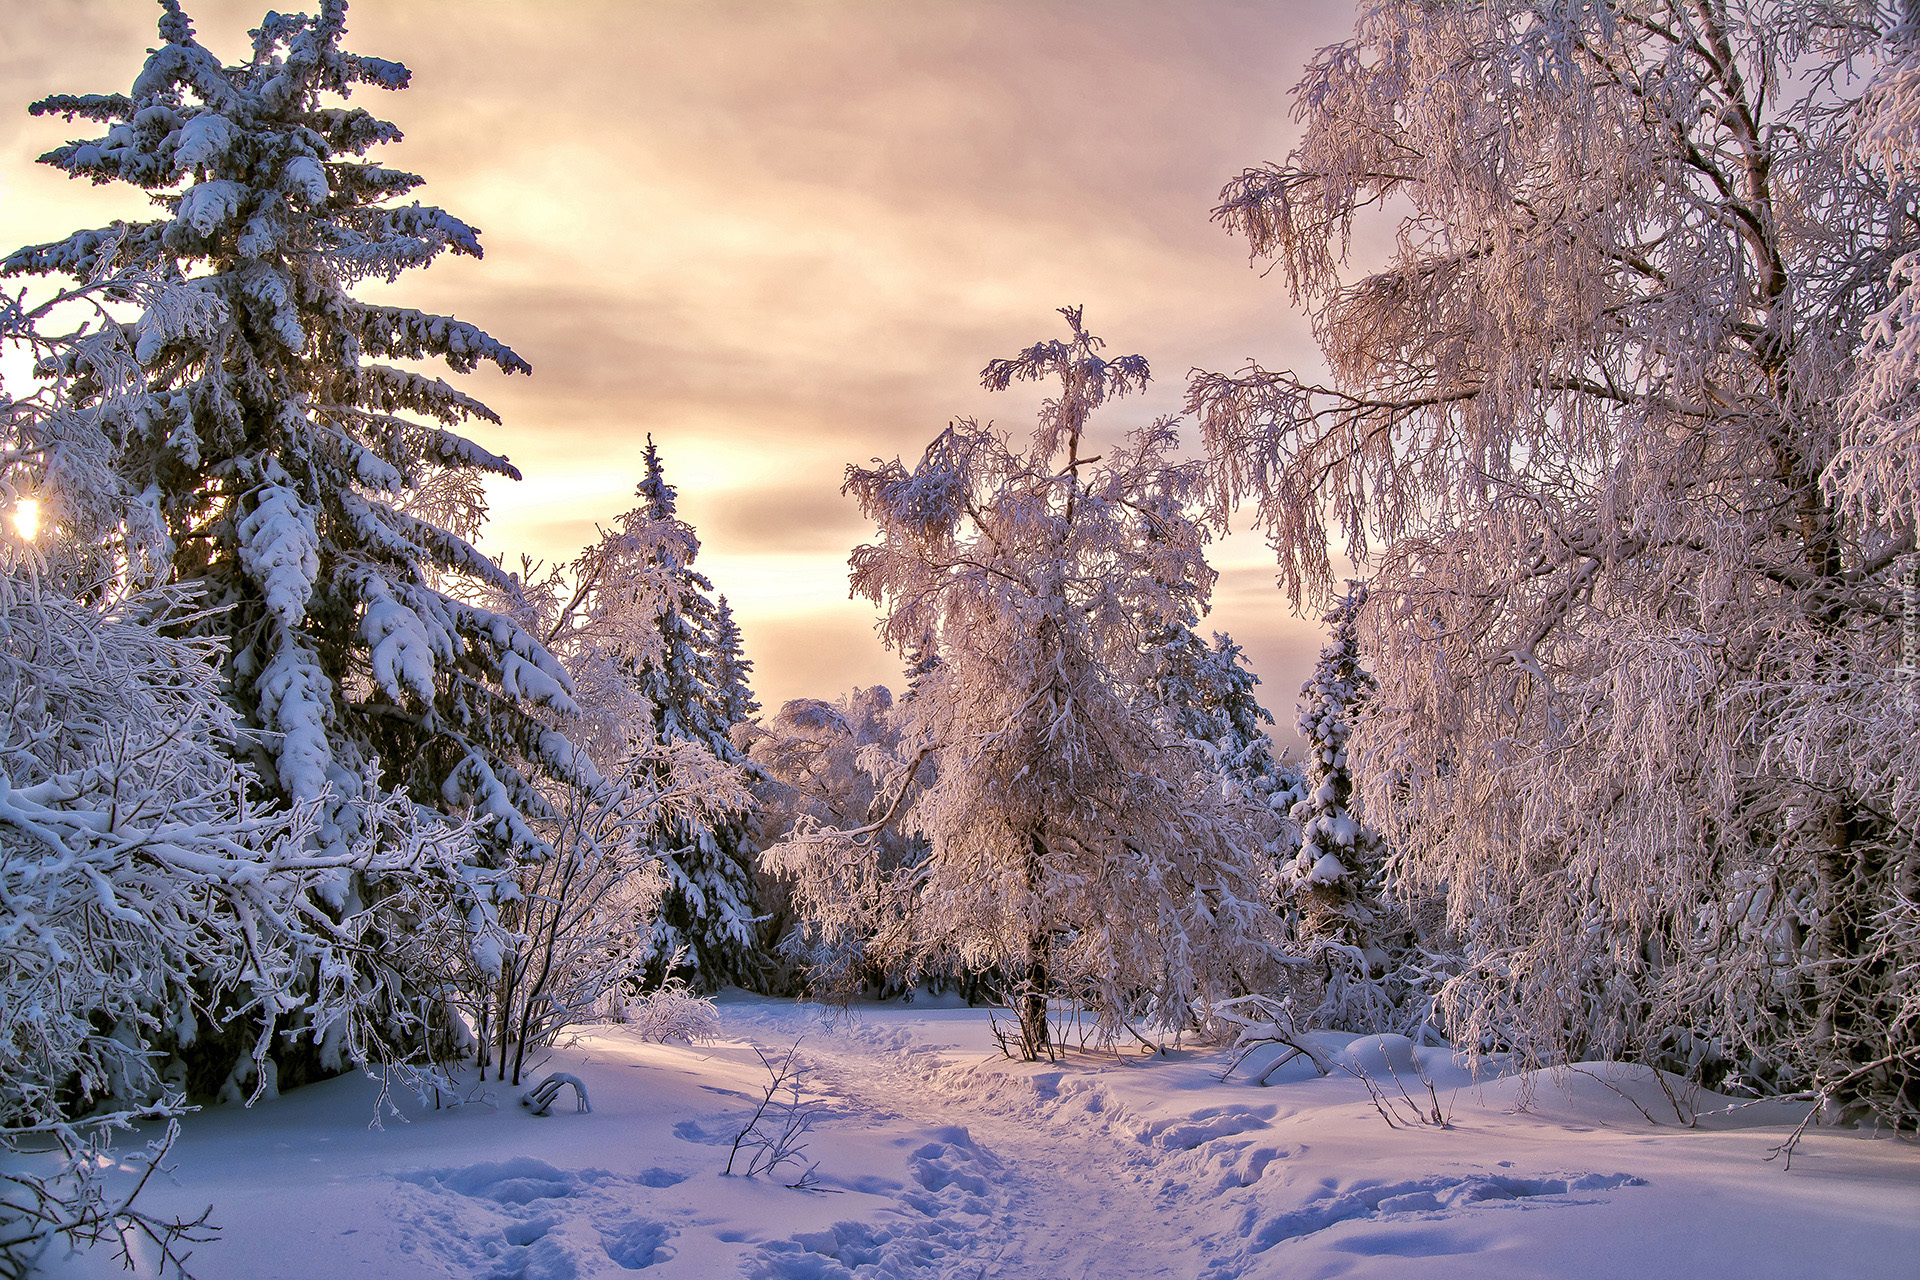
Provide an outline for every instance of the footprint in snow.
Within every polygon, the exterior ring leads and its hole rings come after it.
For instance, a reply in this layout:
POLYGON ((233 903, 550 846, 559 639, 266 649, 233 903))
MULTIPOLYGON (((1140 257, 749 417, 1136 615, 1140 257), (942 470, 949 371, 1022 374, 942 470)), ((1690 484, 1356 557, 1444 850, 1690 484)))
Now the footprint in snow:
POLYGON ((729 1130, 723 1117, 711 1118, 705 1123, 695 1120, 677 1122, 673 1127, 674 1134, 684 1141, 704 1145, 726 1145, 731 1143, 738 1132, 738 1125, 729 1130))
POLYGON ((965 1126, 945 1126, 901 1137, 896 1145, 910 1148, 906 1160, 910 1185, 877 1178, 866 1180, 862 1190, 897 1193, 898 1219, 884 1222, 838 1222, 826 1231, 797 1233, 789 1239, 768 1242, 746 1260, 746 1274, 756 1280, 850 1280, 872 1276, 896 1280, 929 1280, 950 1275, 958 1260, 976 1257, 996 1220, 1005 1212, 1005 1199, 994 1181, 1000 1161, 975 1143, 965 1126))
POLYGON ((564 1170, 532 1157, 394 1174, 394 1181, 407 1189, 392 1207, 407 1249, 429 1255, 478 1280, 571 1280, 605 1271, 608 1263, 632 1272, 675 1257, 673 1227, 634 1212, 635 1201, 645 1198, 645 1189, 662 1189, 683 1182, 687 1175, 657 1166, 629 1175, 598 1169, 564 1170))

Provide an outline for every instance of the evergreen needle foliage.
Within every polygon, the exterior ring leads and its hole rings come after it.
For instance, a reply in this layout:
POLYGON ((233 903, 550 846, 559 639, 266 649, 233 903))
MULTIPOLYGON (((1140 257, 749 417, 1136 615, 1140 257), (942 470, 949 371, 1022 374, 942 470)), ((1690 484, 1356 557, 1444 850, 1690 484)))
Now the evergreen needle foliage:
MULTIPOLYGON (((346 4, 327 0, 316 16, 268 14, 244 62, 225 66, 200 44, 176 0, 163 0, 158 45, 127 94, 51 96, 31 108, 105 129, 41 157, 76 178, 129 184, 154 198, 163 216, 78 233, 7 257, 6 273, 57 273, 82 281, 129 270, 170 282, 195 306, 145 306, 117 325, 138 367, 139 395, 116 394, 77 362, 63 368, 75 407, 95 414, 114 445, 113 467, 130 495, 156 576, 195 589, 206 608, 185 629, 220 642, 227 691, 249 732, 238 740, 268 797, 315 813, 310 844, 339 863, 312 891, 327 911, 347 914, 387 889, 349 870, 348 851, 373 833, 363 816, 388 793, 479 820, 481 837, 457 884, 482 927, 513 883, 485 870, 550 852, 533 824, 553 811, 533 782, 543 774, 586 788, 598 781, 590 763, 532 709, 572 710, 570 676, 513 617, 460 598, 453 584, 515 585, 467 541, 482 516, 477 476, 518 473, 456 430, 465 420, 498 421, 486 407, 446 383, 383 361, 438 358, 460 373, 487 361, 508 372, 529 371, 521 357, 469 323, 354 298, 351 287, 370 276, 390 281, 449 252, 479 257, 478 233, 441 209, 399 201, 422 181, 367 157, 399 131, 346 99, 355 88, 404 89, 409 73, 398 64, 342 51, 346 4)), ((288 1061, 296 1077, 324 1064, 288 1061)))

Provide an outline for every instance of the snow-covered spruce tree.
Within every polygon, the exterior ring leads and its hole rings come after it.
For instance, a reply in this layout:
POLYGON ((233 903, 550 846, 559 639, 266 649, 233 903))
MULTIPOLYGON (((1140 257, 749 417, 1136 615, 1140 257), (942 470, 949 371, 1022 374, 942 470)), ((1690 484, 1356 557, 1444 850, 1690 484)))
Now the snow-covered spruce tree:
POLYGON ((1371 937, 1375 910, 1374 892, 1385 856, 1379 834, 1355 815, 1357 801, 1347 745, 1362 706, 1376 684, 1361 664, 1356 626, 1367 595, 1365 585, 1354 583, 1326 618, 1331 634, 1301 695, 1298 728, 1306 744, 1306 796, 1292 808, 1302 843, 1294 860, 1284 871, 1283 884, 1298 906, 1302 936, 1331 938, 1365 951, 1367 968, 1376 968, 1386 960, 1371 937))
POLYGON ((469 852, 469 833, 386 797, 364 815, 363 836, 344 850, 314 848, 315 807, 265 807, 230 745, 247 734, 224 695, 219 638, 187 634, 200 603, 190 587, 145 585, 162 559, 164 532, 115 473, 119 444, 103 427, 153 409, 129 334, 102 319, 101 298, 142 306, 148 327, 207 328, 222 322, 219 304, 185 285, 122 273, 80 286, 29 310, 17 296, 0 297, 0 339, 9 372, 26 353, 43 377, 0 394, 0 401, 0 631, 0 1027, 0 1150, 0 1275, 25 1276, 49 1247, 112 1242, 129 1265, 143 1235, 168 1263, 182 1242, 206 1238, 206 1224, 162 1220, 138 1209, 132 1194, 105 1179, 117 1167, 157 1168, 185 1106, 186 1073, 169 1051, 191 1043, 203 1026, 230 1026, 249 1046, 219 1083, 229 1096, 272 1089, 275 1032, 296 1016, 347 1060, 405 1068, 435 1010, 414 955, 376 945, 388 933, 443 932, 461 922, 449 886, 469 852), (347 868, 423 887, 403 907, 392 898, 335 919, 305 910, 315 893, 347 868), (133 1155, 111 1152, 114 1133, 140 1118, 169 1120, 167 1134, 133 1155), (38 526, 17 521, 23 502, 38 504, 38 526))
POLYGON ((1294 857, 1300 844, 1291 809, 1304 793, 1304 780, 1294 762, 1275 755, 1271 739, 1261 725, 1273 723, 1272 715, 1258 701, 1255 691, 1260 679, 1246 666, 1240 647, 1224 634, 1215 632, 1211 646, 1186 624, 1168 624, 1148 639, 1153 676, 1142 693, 1150 713, 1164 715, 1171 730, 1198 745, 1222 785, 1239 789, 1258 812, 1257 829, 1265 842, 1266 864, 1273 873, 1294 857))
POLYGON ((908 646, 901 655, 905 665, 904 675, 907 681, 903 700, 910 701, 917 696, 924 681, 942 663, 936 640, 929 636, 908 646))
MULTIPOLYGON (((569 564, 544 572, 526 563, 521 589, 498 598, 571 672, 578 712, 566 722, 602 776, 592 790, 543 781, 553 814, 534 824, 554 853, 517 869, 519 897, 502 905, 491 981, 477 972, 468 981, 482 1062, 494 1062, 498 1078, 518 1083, 529 1055, 571 1025, 609 1012, 644 969, 668 872, 656 833, 729 822, 750 806, 743 770, 702 740, 658 738, 653 704, 635 674, 661 661, 667 639, 658 621, 686 589, 681 570, 698 548, 693 529, 644 496, 641 504, 624 513, 569 564)), ((736 687, 729 695, 750 705, 750 692, 736 687)), ((449 955, 450 968, 478 968, 449 955)))
POLYGON ((1412 1031, 1424 1020, 1425 1008, 1407 1007, 1407 975, 1396 971, 1407 956, 1409 937, 1405 914, 1385 890, 1386 848, 1378 833, 1357 814, 1358 803, 1348 744, 1375 682, 1361 664, 1357 625, 1367 594, 1364 584, 1353 583, 1326 620, 1331 632, 1310 679, 1302 688, 1298 727, 1306 745, 1303 794, 1289 814, 1298 832, 1299 848, 1278 876, 1283 896, 1292 900, 1296 950, 1312 961, 1305 973, 1322 983, 1312 1024, 1354 1032, 1412 1031))
MULTIPOLYGON (((1836 408, 1857 379, 1863 322, 1888 304, 1888 268, 1914 227, 1911 190, 1857 159, 1845 63, 1875 53, 1877 11, 1809 0, 1572 6, 1504 0, 1437 6, 1398 0, 1366 9, 1352 39, 1317 56, 1298 90, 1305 135, 1285 164, 1250 170, 1227 187, 1218 217, 1272 259, 1312 312, 1331 380, 1257 368, 1196 378, 1190 398, 1230 496, 1257 499, 1295 598, 1332 590, 1331 535, 1370 565, 1376 698, 1353 740, 1368 804, 1414 882, 1443 890, 1474 962, 1444 993, 1457 1040, 1548 1061, 1629 1055, 1762 1089, 1813 1088, 1911 1125, 1920 1111, 1920 1024, 1887 921, 1911 910, 1920 809, 1916 699, 1901 696, 1897 563, 1913 551, 1912 492, 1899 438, 1836 408), (1368 214, 1399 223, 1384 267, 1350 273, 1343 250, 1368 214)), ((1885 312, 1875 342, 1901 349, 1897 319, 1885 312)), ((1883 101, 1907 101, 1894 72, 1883 101)))
POLYGON ((762 708, 751 691, 752 660, 745 658, 743 637, 726 596, 718 596, 710 638, 715 712, 718 723, 730 727, 751 721, 762 708))
POLYGON ((885 608, 883 636, 898 652, 936 636, 941 660, 906 707, 905 739, 886 814, 863 829, 798 834, 777 855, 814 902, 833 898, 832 870, 857 862, 838 853, 895 814, 930 841, 929 856, 891 886, 903 899, 901 929, 873 940, 874 958, 910 974, 928 963, 999 971, 1021 982, 1013 997, 1026 1054, 1049 1052, 1048 1001, 1056 995, 1083 1002, 1109 1036, 1135 1018, 1184 1027, 1202 1002, 1227 996, 1267 910, 1260 902, 1258 837, 1191 744, 1159 728, 1164 718, 1137 696, 1151 674, 1143 636, 1170 622, 1192 622, 1216 577, 1202 556, 1206 533, 1189 512, 1202 469, 1172 461, 1174 424, 1162 419, 1090 457, 1089 418, 1104 402, 1145 385, 1149 368, 1139 356, 1106 359, 1075 308, 1065 309, 1070 335, 988 365, 982 380, 992 390, 1019 380, 1058 380, 1028 446, 1015 450, 995 431, 962 420, 937 436, 916 466, 849 467, 846 487, 880 529, 853 557, 854 590, 885 608), (929 777, 919 765, 937 749, 940 766, 929 777))
MULTIPOLYGON (((683 817, 664 815, 650 836, 667 880, 646 952, 644 982, 652 988, 678 977, 697 990, 710 991, 727 984, 754 986, 759 978, 751 816, 745 810, 683 817)), ((744 760, 730 738, 734 712, 753 706, 737 632, 728 613, 729 638, 722 641, 710 581, 692 567, 699 543, 690 539, 681 554, 664 548, 659 568, 670 585, 652 624, 659 641, 652 654, 637 662, 631 678, 649 708, 650 746, 664 750, 688 742, 728 765, 744 760)), ((658 450, 649 436, 644 456, 645 474, 637 489, 642 509, 655 521, 676 520, 676 490, 666 482, 658 450)))
POLYGON ((1247 666, 1241 647, 1226 634, 1215 632, 1210 646, 1189 625, 1169 624, 1148 640, 1154 666, 1146 695, 1169 711, 1176 729, 1208 748, 1218 771, 1266 796, 1290 781, 1274 754, 1272 740, 1261 725, 1274 723, 1272 715, 1258 700, 1255 689, 1261 681, 1247 666))
MULTIPOLYGON (((493 861, 546 853, 528 818, 548 811, 529 778, 540 771, 588 784, 590 771, 562 736, 527 713, 528 704, 567 707, 567 674, 511 617, 453 598, 435 584, 463 577, 506 583, 506 575, 457 535, 403 509, 447 471, 516 472, 452 428, 492 412, 445 383, 377 361, 437 357, 463 372, 486 360, 512 372, 528 365, 471 324, 354 299, 353 283, 425 265, 445 251, 479 256, 476 232, 439 209, 394 201, 421 181, 363 157, 399 132, 362 109, 338 104, 354 87, 404 88, 403 66, 340 51, 346 5, 328 0, 316 16, 268 14, 245 62, 226 67, 201 46, 175 0, 162 0, 161 41, 127 95, 51 96, 32 111, 99 122, 106 134, 55 149, 42 159, 75 177, 128 183, 154 196, 166 213, 13 253, 5 271, 62 273, 81 279, 128 267, 178 281, 219 307, 220 324, 199 328, 156 323, 151 310, 125 325, 149 393, 137 401, 98 404, 129 488, 166 536, 160 551, 174 581, 199 589, 210 609, 192 630, 224 640, 228 692, 249 728, 250 759, 271 796, 319 810, 314 849, 344 860, 317 894, 331 912, 350 912, 381 887, 349 872, 343 856, 365 832, 360 813, 387 789, 481 817, 493 861)), ((475 920, 492 910, 485 876, 469 875, 475 920)), ((286 1063, 296 1078, 320 1063, 286 1063)))

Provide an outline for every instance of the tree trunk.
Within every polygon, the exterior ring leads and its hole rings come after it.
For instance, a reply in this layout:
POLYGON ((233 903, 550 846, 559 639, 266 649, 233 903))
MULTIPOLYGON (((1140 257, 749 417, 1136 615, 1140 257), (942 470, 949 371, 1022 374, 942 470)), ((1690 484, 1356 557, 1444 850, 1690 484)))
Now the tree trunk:
MULTIPOLYGON (((1024 1052, 1028 1060, 1037 1060, 1051 1049, 1050 1032, 1048 1022, 1048 989, 1050 981, 1050 933, 1042 923, 1033 923, 1029 931, 1027 981, 1017 1003, 1024 1052)), ((1039 899, 1042 880, 1042 867, 1046 846, 1039 830, 1030 833, 1026 872, 1027 886, 1031 902, 1039 899)))

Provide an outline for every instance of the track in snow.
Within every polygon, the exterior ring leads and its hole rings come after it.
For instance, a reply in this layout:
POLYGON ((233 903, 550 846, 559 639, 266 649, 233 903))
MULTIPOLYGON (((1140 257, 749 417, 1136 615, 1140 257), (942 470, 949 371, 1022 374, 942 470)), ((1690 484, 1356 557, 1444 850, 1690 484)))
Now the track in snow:
POLYGON ((1159 1203, 1137 1174, 1150 1157, 1105 1135, 952 1103, 944 1106, 903 1040, 844 1025, 829 1033, 784 1019, 762 1024, 769 1033, 808 1037, 798 1054, 809 1070, 808 1087, 840 1099, 838 1110, 908 1130, 897 1142, 912 1148, 906 1160, 912 1183, 897 1190, 900 1211, 888 1223, 846 1223, 765 1246, 748 1262, 747 1274, 760 1280, 847 1280, 851 1277, 958 1280, 1190 1280, 1205 1273, 1205 1262, 1178 1207, 1159 1203))
POLYGON ((1438 1223, 1505 1204, 1578 1205, 1643 1181, 1621 1172, 1523 1175, 1448 1161, 1446 1170, 1405 1171, 1391 1177, 1312 1177, 1294 1170, 1307 1149, 1271 1132, 1279 1104, 1234 1102, 1170 1116, 1119 1118, 1093 1074, 1065 1070, 1000 1075, 951 1065, 903 1032, 843 1021, 835 1026, 769 1012, 748 1020, 771 1040, 800 1038, 813 1087, 836 1098, 839 1115, 898 1130, 912 1184, 884 1188, 867 1179, 844 1184, 862 1190, 893 1190, 899 1207, 883 1222, 845 1223, 764 1246, 747 1260, 747 1274, 759 1280, 1236 1280, 1285 1275, 1289 1244, 1339 1228, 1346 1253, 1418 1254, 1474 1251, 1438 1223))

